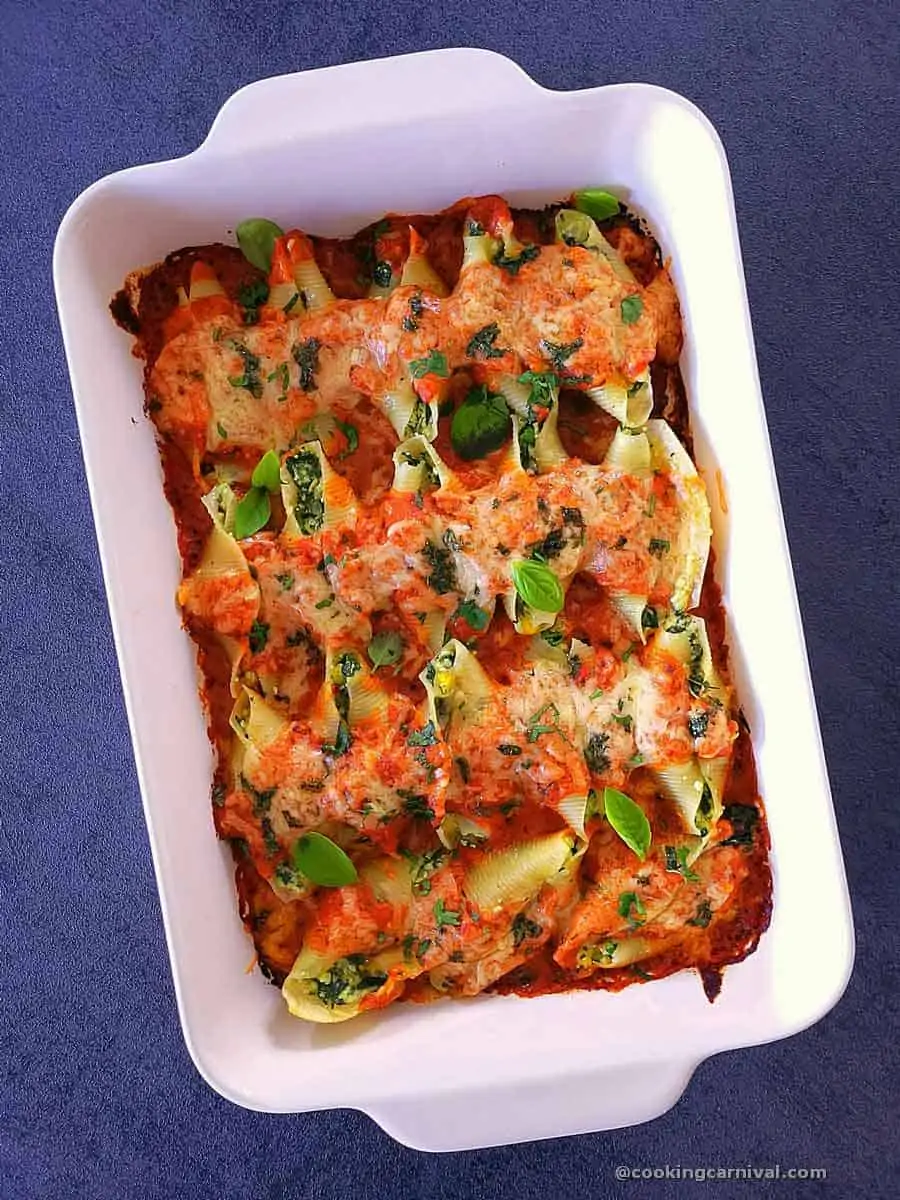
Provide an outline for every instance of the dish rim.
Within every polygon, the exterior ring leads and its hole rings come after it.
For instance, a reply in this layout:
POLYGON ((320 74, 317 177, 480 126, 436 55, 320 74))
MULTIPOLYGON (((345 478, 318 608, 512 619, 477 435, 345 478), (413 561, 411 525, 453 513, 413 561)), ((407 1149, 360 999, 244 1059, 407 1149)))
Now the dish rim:
MULTIPOLYGON (((253 1103, 253 1098, 241 1093, 226 1080, 222 1079, 218 1070, 209 1062, 194 1036, 183 991, 183 981, 180 976, 168 908, 170 902, 163 878, 164 872, 158 852, 154 830, 154 805, 150 797, 143 767, 137 716, 128 677, 126 648, 122 643, 121 622, 117 614, 120 597, 116 585, 112 582, 108 561, 110 551, 104 543, 102 500, 95 485, 92 457, 89 453, 83 421, 87 420, 79 394, 86 389, 73 364, 73 345, 75 338, 69 313, 69 285, 65 277, 65 258, 68 245, 77 235, 79 224, 85 213, 106 188, 160 168, 171 169, 198 161, 198 157, 212 152, 218 156, 236 154, 240 150, 228 150, 229 127, 236 128, 235 121, 246 108, 246 101, 271 103, 275 92, 296 80, 327 76, 336 85, 338 75, 353 71, 389 67, 393 69, 399 64, 416 64, 416 69, 428 70, 439 57, 447 61, 450 56, 458 67, 463 67, 463 56, 478 56, 480 69, 489 58, 493 69, 500 62, 509 79, 515 74, 518 86, 525 85, 551 103, 560 98, 569 103, 574 97, 583 98, 638 91, 670 104, 674 103, 701 124, 717 153, 721 172, 726 186, 730 228, 735 257, 734 264, 739 275, 743 298, 742 314, 745 334, 755 370, 755 358, 749 312, 743 278, 743 269, 727 162, 722 144, 713 126, 701 111, 678 94, 652 85, 636 83, 613 84, 570 92, 561 92, 546 88, 536 82, 511 60, 485 50, 447 49, 319 69, 311 72, 297 72, 251 83, 235 92, 225 103, 213 121, 207 136, 197 149, 185 156, 156 163, 132 167, 105 177, 90 186, 73 203, 65 215, 59 229, 54 250, 54 280, 76 407, 100 551, 109 608, 121 673, 131 736, 134 748, 142 799, 157 879, 181 1025, 189 1050, 197 1068, 210 1085, 221 1094, 244 1106, 269 1110, 266 1105, 253 1103)), ((708 1055, 741 1045, 758 1044, 791 1035, 812 1024, 823 1016, 837 1003, 848 983, 853 963, 853 933, 845 873, 843 869, 838 835, 835 824, 834 834, 838 860, 840 864, 840 877, 833 882, 842 891, 845 924, 843 956, 827 989, 822 991, 817 1004, 795 1025, 768 1029, 759 1036, 736 1042, 732 1040, 715 1045, 715 1038, 698 1058, 694 1053, 680 1060, 694 1065, 708 1055)), ((824 798, 834 819, 833 808, 827 783, 827 774, 815 710, 815 704, 793 579, 789 554, 771 452, 768 446, 768 434, 758 377, 755 373, 753 382, 768 453, 766 465, 769 477, 767 481, 776 504, 782 539, 780 549, 785 558, 793 597, 793 633, 802 653, 806 676, 806 690, 812 705, 813 720, 817 737, 817 749, 825 791, 824 798)), ((363 1107, 369 1112, 379 1107, 377 1099, 371 1097, 363 1107)), ((508 998, 496 997, 491 1002, 504 1001, 508 998)), ((733 619, 729 618, 729 630, 733 629, 733 619)), ((298 1108, 276 1111, 305 1111, 298 1108)), ((771 929, 763 938, 772 937, 771 929)), ((438 110, 424 119, 431 119, 438 110)), ((774 866, 775 854, 774 847, 772 855, 774 866)))

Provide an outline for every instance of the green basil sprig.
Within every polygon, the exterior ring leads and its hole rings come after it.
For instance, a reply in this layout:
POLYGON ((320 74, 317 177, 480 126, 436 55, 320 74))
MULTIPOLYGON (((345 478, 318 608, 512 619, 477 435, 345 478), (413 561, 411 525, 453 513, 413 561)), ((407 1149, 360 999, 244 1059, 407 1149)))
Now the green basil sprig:
POLYGON ((511 565, 513 582, 518 594, 525 604, 535 610, 550 613, 556 613, 562 610, 564 603, 564 593, 559 580, 553 571, 546 565, 533 560, 516 560, 511 565))
POLYGON ((610 825, 627 846, 643 861, 651 845, 652 835, 649 822, 643 810, 626 794, 612 787, 606 787, 603 794, 605 815, 610 825))
POLYGON ((251 477, 252 486, 235 507, 234 536, 238 539, 246 538, 265 527, 271 515, 271 503, 268 493, 278 491, 280 487, 280 460, 274 451, 269 450, 264 454, 255 467, 251 477))
POLYGON ((338 887, 356 882, 358 877, 355 866, 344 850, 329 838, 321 833, 312 831, 301 836, 293 846, 293 859, 295 869, 316 885, 329 887, 338 887))
POLYGON ((594 220, 600 222, 615 216, 620 212, 621 206, 619 200, 609 192, 598 188, 587 188, 574 193, 573 199, 575 209, 585 213, 594 220))
POLYGON ((502 446, 510 431, 509 412, 503 397, 490 392, 482 385, 469 391, 463 402, 455 412, 451 421, 450 434, 453 450, 464 460, 469 461, 482 458, 502 446))
POLYGON ((251 218, 241 222, 235 230, 239 246, 246 259, 254 266, 267 274, 270 270, 275 240, 283 235, 283 230, 272 221, 264 218, 251 218))

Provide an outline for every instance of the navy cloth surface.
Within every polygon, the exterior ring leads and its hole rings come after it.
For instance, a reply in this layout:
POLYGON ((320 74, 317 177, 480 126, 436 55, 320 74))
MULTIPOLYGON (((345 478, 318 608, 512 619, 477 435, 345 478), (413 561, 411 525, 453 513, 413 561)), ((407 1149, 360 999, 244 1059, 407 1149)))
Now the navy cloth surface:
POLYGON ((898 912, 900 908, 897 723, 898 380, 898 5, 850 0, 759 5, 712 0, 449 3, 268 3, 156 0, 4 0, 0 12, 2 350, 0 374, 3 713, 0 732, 0 1198, 292 1198, 573 1197, 779 1194, 887 1197, 898 1194, 898 912), (438 1158, 406 1150, 357 1112, 271 1117, 234 1108, 204 1085, 190 1061, 179 1029, 51 285, 52 240, 66 207, 89 183, 112 170, 187 153, 201 141, 220 106, 236 88, 262 76, 451 44, 484 46, 507 53, 544 85, 565 90, 633 79, 665 85, 696 101, 718 127, 730 158, 763 386, 854 907, 859 955, 843 1002, 815 1028, 782 1043, 721 1056, 701 1066, 679 1106, 653 1123, 630 1130, 438 1158), (829 1184, 616 1183, 613 1167, 710 1163, 826 1167, 829 1184))

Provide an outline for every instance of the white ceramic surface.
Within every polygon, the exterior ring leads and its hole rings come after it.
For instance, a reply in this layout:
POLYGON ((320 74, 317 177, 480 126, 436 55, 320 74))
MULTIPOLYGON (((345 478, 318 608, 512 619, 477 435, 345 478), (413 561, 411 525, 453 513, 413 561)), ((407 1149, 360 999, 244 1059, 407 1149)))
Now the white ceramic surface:
POLYGON ((852 970, 853 938, 849 904, 759 387, 727 166, 720 142, 707 120, 682 97, 647 85, 619 85, 568 93, 546 91, 501 55, 463 48, 355 64, 266 80, 244 88, 225 104, 202 147, 183 159, 126 170, 92 185, 70 208, 57 235, 53 272, 184 1036, 197 1067, 213 1087, 238 1104, 274 1112, 345 1106, 365 1110, 397 1139, 420 1148, 450 1150, 632 1124, 660 1114, 677 1101, 699 1061, 721 1050, 782 1038, 818 1020, 839 998, 852 970), (142 415, 141 370, 106 306, 128 271, 184 245, 231 239, 236 221, 254 214, 325 235, 347 234, 388 211, 434 211, 467 194, 499 192, 515 203, 545 203, 586 185, 608 186, 648 219, 672 265, 687 324, 682 368, 692 407, 699 463, 710 486, 719 574, 728 608, 736 684, 752 728, 773 843, 775 915, 756 955, 727 971, 720 999, 711 1007, 693 973, 615 994, 577 993, 530 1000, 501 996, 392 1009, 339 1027, 314 1027, 288 1018, 278 992, 246 968, 253 951, 237 916, 230 855, 214 836, 209 803, 211 755, 197 698, 195 656, 174 604, 179 571, 173 520, 164 497, 152 428, 142 415), (724 513, 712 475, 718 467, 726 483, 728 511, 724 513))

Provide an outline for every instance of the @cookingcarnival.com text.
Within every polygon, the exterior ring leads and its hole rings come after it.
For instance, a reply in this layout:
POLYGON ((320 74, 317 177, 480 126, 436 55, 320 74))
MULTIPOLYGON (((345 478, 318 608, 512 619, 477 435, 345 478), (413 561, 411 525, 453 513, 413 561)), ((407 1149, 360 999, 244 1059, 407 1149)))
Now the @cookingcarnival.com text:
POLYGON ((826 1180, 828 1171, 822 1167, 787 1166, 779 1163, 764 1165, 745 1164, 741 1165, 716 1165, 708 1164, 620 1165, 614 1169, 615 1180, 641 1182, 653 1180, 689 1180, 697 1182, 705 1182, 731 1180, 758 1181, 771 1181, 826 1180))

